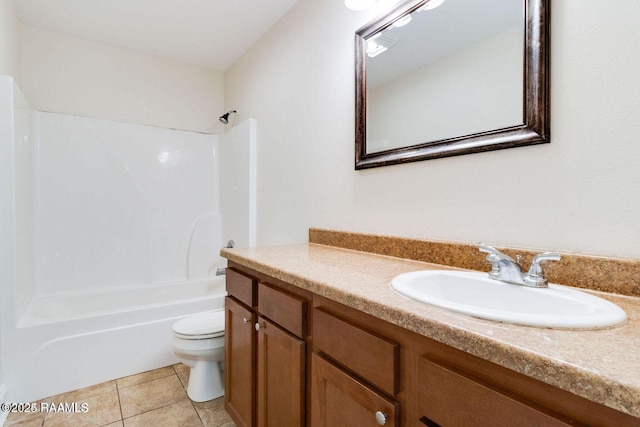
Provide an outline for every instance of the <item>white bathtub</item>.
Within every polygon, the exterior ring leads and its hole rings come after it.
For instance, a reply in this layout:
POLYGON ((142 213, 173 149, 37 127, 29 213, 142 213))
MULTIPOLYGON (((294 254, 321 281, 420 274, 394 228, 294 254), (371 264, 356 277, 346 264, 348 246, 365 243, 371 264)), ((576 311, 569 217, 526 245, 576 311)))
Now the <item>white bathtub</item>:
POLYGON ((225 285, 223 276, 214 279, 165 284, 103 293, 89 293, 42 297, 35 299, 30 303, 14 331, 18 345, 11 365, 20 385, 17 389, 10 390, 12 398, 17 401, 30 401, 144 371, 169 365, 177 362, 171 347, 172 325, 177 319, 199 312, 224 308, 225 285))

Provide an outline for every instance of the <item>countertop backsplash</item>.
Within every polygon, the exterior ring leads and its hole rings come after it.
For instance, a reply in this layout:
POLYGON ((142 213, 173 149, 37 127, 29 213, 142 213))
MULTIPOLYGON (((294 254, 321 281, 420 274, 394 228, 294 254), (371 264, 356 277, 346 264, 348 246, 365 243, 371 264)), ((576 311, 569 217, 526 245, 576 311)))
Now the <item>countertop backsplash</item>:
MULTIPOLYGON (((426 262, 480 271, 490 271, 490 265, 485 259, 486 255, 480 252, 477 244, 472 244, 350 232, 311 228, 309 232, 309 243, 318 244, 426 262)), ((640 260, 610 258, 562 253, 562 259, 557 262, 544 263, 544 271, 549 282, 569 286, 636 297, 640 297, 640 260)), ((514 258, 518 255, 522 257, 520 262, 525 272, 534 256, 543 251, 496 246, 500 251, 514 258)))

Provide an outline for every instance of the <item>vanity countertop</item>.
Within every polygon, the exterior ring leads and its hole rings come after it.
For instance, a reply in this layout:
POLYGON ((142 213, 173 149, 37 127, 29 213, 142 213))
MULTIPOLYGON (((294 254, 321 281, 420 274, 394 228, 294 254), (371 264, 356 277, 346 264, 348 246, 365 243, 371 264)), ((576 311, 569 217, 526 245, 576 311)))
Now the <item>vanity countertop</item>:
POLYGON ((598 292, 594 293, 617 304, 625 310, 629 319, 625 325, 609 329, 586 331, 558 330, 512 325, 474 318, 434 307, 414 301, 394 292, 389 285, 393 277, 404 272, 432 269, 455 269, 446 266, 350 250, 310 243, 306 244, 244 249, 223 249, 221 255, 229 260, 382 319, 412 331, 515 371, 620 411, 640 418, 640 298, 598 292))

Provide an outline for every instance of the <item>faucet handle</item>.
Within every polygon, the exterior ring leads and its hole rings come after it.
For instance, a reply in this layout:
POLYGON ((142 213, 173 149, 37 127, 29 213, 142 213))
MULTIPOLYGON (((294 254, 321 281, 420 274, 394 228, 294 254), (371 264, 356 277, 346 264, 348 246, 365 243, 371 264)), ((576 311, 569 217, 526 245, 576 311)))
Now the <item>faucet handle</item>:
POLYGON ((483 252, 488 254, 486 258, 491 264, 491 270, 489 273, 490 278, 498 279, 501 275, 500 261, 505 260, 512 260, 511 258, 497 250, 497 249, 491 246, 479 242, 479 251, 483 252))
POLYGON ((498 254, 499 252, 498 250, 491 246, 481 243, 479 243, 479 251, 490 254, 498 254))
POLYGON ((525 285, 536 287, 548 287, 548 281, 545 276, 541 263, 548 261, 559 261, 561 258, 561 254, 557 252, 545 252, 535 256, 528 272, 524 279, 525 285))
POLYGON ((511 257, 501 252, 495 248, 491 246, 481 243, 479 243, 479 249, 481 252, 488 253, 487 260, 491 262, 496 262, 504 260, 515 262, 511 257))

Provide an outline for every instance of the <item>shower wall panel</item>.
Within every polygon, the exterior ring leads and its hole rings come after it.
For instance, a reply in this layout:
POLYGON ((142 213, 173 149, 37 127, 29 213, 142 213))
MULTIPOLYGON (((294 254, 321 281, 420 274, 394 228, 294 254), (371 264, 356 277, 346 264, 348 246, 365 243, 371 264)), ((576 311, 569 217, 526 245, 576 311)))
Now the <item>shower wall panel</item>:
MULTIPOLYGON (((196 225, 219 211, 219 193, 218 174, 215 166, 218 147, 218 136, 51 113, 34 112, 34 126, 37 143, 35 189, 36 279, 38 295, 104 290, 183 280, 188 277, 189 251, 194 229, 199 233, 214 234, 208 228, 196 225)), ((217 258, 217 248, 212 245, 210 256, 197 256, 205 262, 217 258)), ((196 270, 204 272, 210 270, 206 266, 196 270)), ((204 221, 213 225, 216 221, 204 221)))

